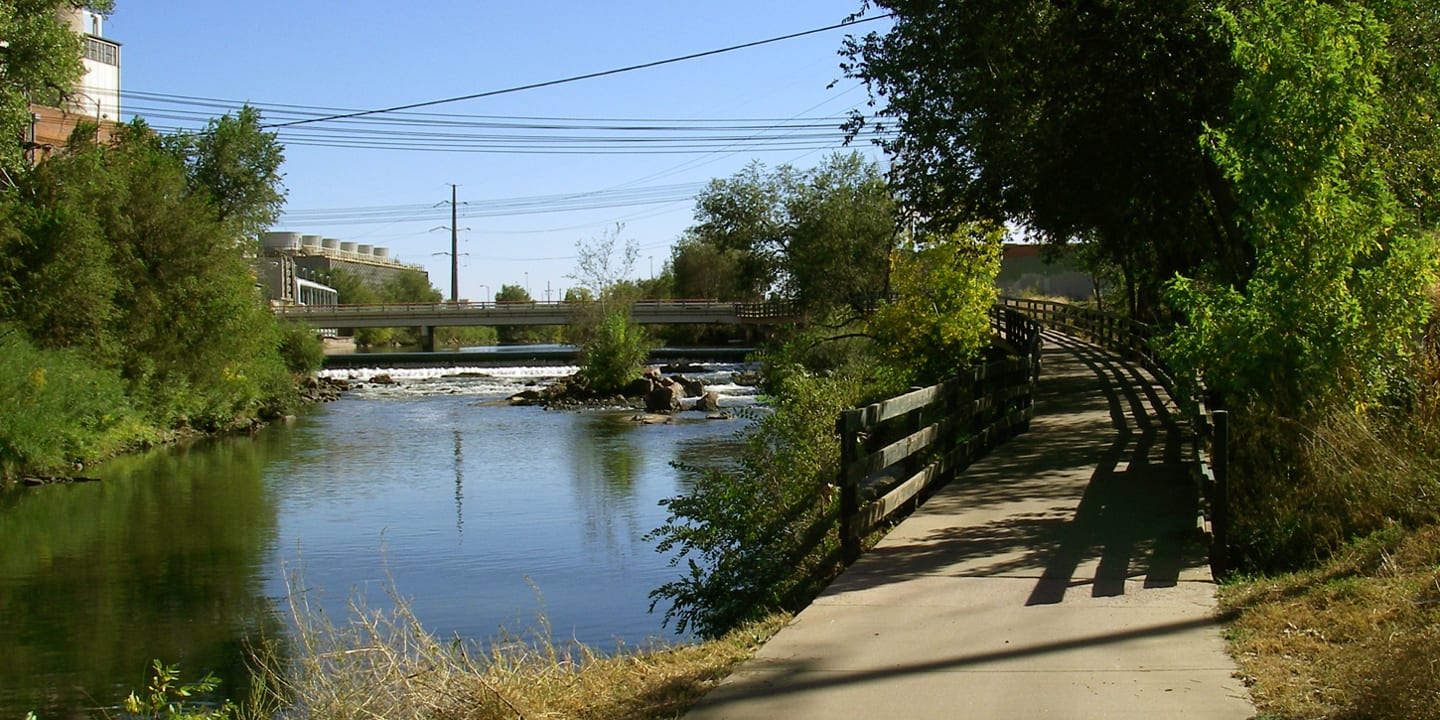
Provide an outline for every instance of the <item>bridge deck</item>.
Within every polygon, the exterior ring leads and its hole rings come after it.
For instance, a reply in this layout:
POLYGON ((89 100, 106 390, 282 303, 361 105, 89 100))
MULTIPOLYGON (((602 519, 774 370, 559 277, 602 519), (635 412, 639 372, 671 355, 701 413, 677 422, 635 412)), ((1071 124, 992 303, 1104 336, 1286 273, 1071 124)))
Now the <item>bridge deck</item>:
POLYGON ((895 718, 1126 717, 1249 718, 1254 712, 1223 645, 1215 616, 1214 586, 1195 530, 1196 506, 1188 475, 1185 437, 1173 424, 1165 393, 1145 371, 1071 337, 1049 332, 1032 430, 996 450, 934 496, 842 575, 810 606, 687 716, 692 719, 891 717, 895 718))

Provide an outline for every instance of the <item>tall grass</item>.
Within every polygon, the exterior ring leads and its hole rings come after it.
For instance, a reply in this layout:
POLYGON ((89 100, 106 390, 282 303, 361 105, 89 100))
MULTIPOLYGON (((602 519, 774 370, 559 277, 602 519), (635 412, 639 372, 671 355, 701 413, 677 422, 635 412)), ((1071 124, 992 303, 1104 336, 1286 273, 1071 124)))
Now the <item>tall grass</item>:
POLYGON ((78 351, 37 349, 17 331, 0 326, 0 476, 8 477, 21 472, 43 472, 67 469, 79 459, 91 457, 106 450, 105 445, 121 442, 114 435, 130 421, 131 410, 122 382, 116 373, 93 368, 78 351))
POLYGON ((1269 578, 1249 578, 1221 588, 1222 608, 1234 618, 1228 627, 1232 650, 1257 706, 1269 718, 1368 718, 1376 720, 1434 720, 1440 717, 1440 526, 1431 526, 1411 533, 1396 525, 1351 544, 1316 569, 1269 578))
POLYGON ((1405 372, 1390 381, 1391 391, 1382 403, 1371 407, 1342 407, 1324 398, 1314 398, 1305 419, 1288 418, 1256 401, 1232 416, 1231 504, 1238 561, 1250 571, 1285 571, 1310 566, 1325 559, 1351 541, 1396 524, 1413 529, 1440 521, 1440 290, 1431 290, 1432 317, 1416 344, 1405 372))
POLYGON ((437 636, 425 629, 404 600, 392 595, 393 609, 378 611, 352 600, 347 617, 337 623, 308 601, 304 593, 291 591, 289 609, 296 625, 288 643, 263 645, 255 654, 257 688, 246 714, 256 717, 405 720, 411 718, 474 720, 526 718, 632 718, 645 720, 677 717, 783 624, 785 617, 774 617, 706 644, 630 648, 621 646, 607 652, 577 643, 556 643, 543 617, 529 634, 507 633, 488 643, 437 636))

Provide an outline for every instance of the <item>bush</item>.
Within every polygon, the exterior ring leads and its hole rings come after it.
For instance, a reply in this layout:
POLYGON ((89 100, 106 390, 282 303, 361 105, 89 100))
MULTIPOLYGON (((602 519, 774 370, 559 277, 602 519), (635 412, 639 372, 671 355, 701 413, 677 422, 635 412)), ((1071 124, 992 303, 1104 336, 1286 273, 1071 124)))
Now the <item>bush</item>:
POLYGON ((649 350, 649 341, 644 329, 632 321, 628 307, 614 307, 604 313, 590 338, 583 347, 583 365, 580 372, 593 392, 605 394, 617 391, 638 377, 648 358, 649 350))
POLYGON ((292 373, 299 375, 307 375, 320 369, 323 363, 324 355, 323 344, 312 329, 302 323, 290 323, 282 326, 280 331, 279 351, 287 369, 292 373))
MULTIPOLYGON (((839 498, 833 484, 838 474, 840 442, 834 427, 840 411, 889 393, 868 356, 862 353, 837 370, 820 376, 797 366, 775 373, 773 412, 747 431, 747 444, 735 471, 706 470, 685 494, 662 501, 670 514, 665 525, 651 532, 661 552, 678 551, 673 564, 685 563, 685 575, 651 592, 652 605, 669 600, 665 621, 675 620, 680 632, 692 628, 703 637, 714 637, 775 611, 795 611, 805 606, 841 568, 837 519, 839 498)), ((775 357, 793 356, 794 348, 775 357)))
POLYGON ((1275 571, 1305 567, 1325 558, 1355 537, 1368 535, 1396 522, 1411 528, 1440 520, 1440 466, 1429 450, 1421 428, 1341 411, 1326 416, 1310 427, 1276 420, 1273 416, 1235 416, 1232 427, 1232 454, 1230 504, 1232 515, 1232 546, 1238 562, 1250 571, 1275 571))
POLYGON ((79 352, 38 350, 17 331, 0 327, 0 472, 7 476, 23 472, 40 472, 63 468, 97 453, 107 431, 121 424, 131 412, 123 391, 123 384, 116 373, 91 368, 79 352))

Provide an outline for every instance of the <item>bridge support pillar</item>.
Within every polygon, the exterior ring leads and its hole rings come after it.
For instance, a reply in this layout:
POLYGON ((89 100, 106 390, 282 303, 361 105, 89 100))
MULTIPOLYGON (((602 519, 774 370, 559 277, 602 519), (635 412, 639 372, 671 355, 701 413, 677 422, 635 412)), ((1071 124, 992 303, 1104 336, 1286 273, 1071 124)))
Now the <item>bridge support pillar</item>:
POLYGON ((424 326, 419 329, 421 329, 420 338, 421 350, 424 352, 436 352, 435 327, 424 326))

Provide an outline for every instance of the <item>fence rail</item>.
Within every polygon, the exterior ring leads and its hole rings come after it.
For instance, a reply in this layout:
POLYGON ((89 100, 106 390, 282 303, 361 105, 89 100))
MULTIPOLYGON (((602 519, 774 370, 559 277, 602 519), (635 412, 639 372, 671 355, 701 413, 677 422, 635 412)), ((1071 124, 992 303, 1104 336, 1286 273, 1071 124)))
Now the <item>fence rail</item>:
POLYGON ((1161 360, 1153 344, 1156 333, 1153 326, 1122 316, 1063 303, 1002 297, 999 305, 1017 311, 1044 325, 1087 338, 1103 348, 1138 361, 1158 380, 1181 410, 1194 432, 1194 477, 1203 515, 1199 520, 1210 539, 1210 563, 1213 576, 1221 580, 1230 572, 1228 545, 1230 523, 1228 505, 1229 462, 1229 417, 1226 411, 1212 408, 1207 400, 1203 385, 1198 379, 1177 377, 1161 360))
POLYGON ((1040 325, 1014 308, 995 307, 990 317, 998 335, 1016 354, 972 366, 950 380, 871 405, 844 411, 836 422, 841 441, 841 468, 838 483, 841 490, 840 527, 841 548, 846 564, 858 558, 863 538, 897 511, 914 505, 929 488, 949 479, 997 445, 1027 429, 1033 414, 1035 380, 1038 376, 1041 345, 1040 325))

